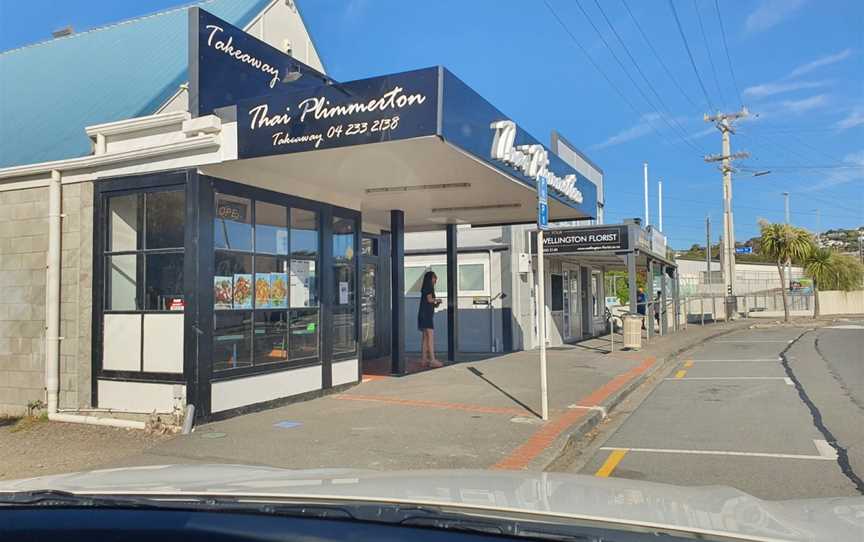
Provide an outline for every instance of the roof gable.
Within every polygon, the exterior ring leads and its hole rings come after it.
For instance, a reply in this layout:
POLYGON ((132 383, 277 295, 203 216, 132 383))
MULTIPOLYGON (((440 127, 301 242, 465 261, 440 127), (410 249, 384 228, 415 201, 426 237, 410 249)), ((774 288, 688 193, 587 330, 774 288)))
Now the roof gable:
MULTIPOLYGON (((150 114, 176 92, 179 85, 187 80, 187 6, 0 53, 0 168, 85 155, 90 153, 90 142, 84 131, 85 126, 150 114)), ((244 27, 269 4, 271 0, 208 0, 196 4, 236 26, 244 27)))

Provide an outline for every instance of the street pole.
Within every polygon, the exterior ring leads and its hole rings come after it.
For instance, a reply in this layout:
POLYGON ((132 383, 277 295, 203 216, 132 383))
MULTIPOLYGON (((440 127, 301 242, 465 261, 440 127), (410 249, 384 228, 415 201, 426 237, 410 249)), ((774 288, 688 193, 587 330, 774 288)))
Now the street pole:
POLYGON ((545 284, 544 257, 544 231, 540 228, 537 235, 538 273, 538 324, 540 359, 540 381, 541 403, 541 417, 543 421, 548 420, 548 399, 547 376, 546 343, 545 284))
MULTIPOLYGON (((790 223, 790 196, 789 192, 783 192, 784 197, 785 219, 785 224, 788 226, 790 223)), ((791 261, 787 260, 786 267, 786 285, 781 285, 782 287, 787 288, 791 286, 791 261)))
POLYGON ((548 420, 548 398, 547 375, 546 344, 545 276, 544 263, 544 229, 548 227, 548 179, 544 176, 540 176, 537 181, 537 195, 538 199, 537 214, 537 220, 538 232, 537 236, 538 272, 538 293, 537 297, 539 345, 540 355, 540 384, 541 406, 541 417, 544 421, 548 420))
POLYGON ((644 212, 645 226, 650 225, 649 202, 648 195, 648 163, 644 161, 643 166, 644 202, 644 212))
POLYGON ((750 114, 745 107, 740 112, 732 113, 720 113, 710 116, 706 114, 703 119, 707 122, 714 122, 721 133, 722 139, 722 154, 704 157, 706 162, 721 162, 721 171, 723 175, 723 242, 721 248, 722 269, 726 294, 726 310, 727 320, 737 312, 736 306, 735 289, 735 250, 734 227, 732 208, 732 160, 749 157, 749 153, 743 152, 732 154, 731 149, 730 134, 734 132, 732 121, 746 117, 750 114))
POLYGON ((663 185, 662 183, 662 179, 658 179, 658 226, 660 231, 663 232, 663 193, 662 189, 663 185))

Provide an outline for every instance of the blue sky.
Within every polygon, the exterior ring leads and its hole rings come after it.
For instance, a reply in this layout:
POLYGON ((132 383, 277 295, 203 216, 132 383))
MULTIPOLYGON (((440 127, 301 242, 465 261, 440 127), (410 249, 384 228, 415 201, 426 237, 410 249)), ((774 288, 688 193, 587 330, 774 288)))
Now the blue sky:
MULTIPOLYGON (((607 221, 642 215, 642 161, 649 161, 652 223, 657 220, 656 180, 664 180, 664 229, 677 249, 704 240, 704 218, 710 214, 714 225, 721 223, 721 176, 715 165, 703 162, 702 155, 720 152, 720 133, 702 120, 702 114, 719 108, 731 112, 744 103, 752 113, 733 137, 733 151, 750 151, 734 181, 735 236, 740 240, 757 234, 757 219, 783 220, 783 190, 791 193, 792 222, 809 229, 864 226, 864 31, 864 3, 857 0, 673 0, 695 67, 695 72, 668 0, 554 0, 499 1, 298 0, 329 74, 340 81, 440 64, 445 65, 539 139, 547 141, 551 130, 556 128, 606 171, 607 221), (754 177, 749 173, 770 169, 770 175, 754 177), (726 31, 721 35, 717 5, 726 31)), ((187 3, 175 0, 116 1, 112 0, 0 0, 0 51, 47 38, 51 30, 70 24, 81 30, 187 3)))

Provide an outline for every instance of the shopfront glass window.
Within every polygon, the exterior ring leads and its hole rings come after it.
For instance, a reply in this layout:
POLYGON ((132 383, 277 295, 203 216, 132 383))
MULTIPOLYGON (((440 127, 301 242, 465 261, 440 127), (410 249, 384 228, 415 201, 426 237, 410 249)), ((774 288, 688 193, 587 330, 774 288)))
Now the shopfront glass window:
POLYGON ((145 299, 145 310, 156 310, 160 311, 171 310, 173 300, 183 300, 183 279, 184 255, 180 253, 166 253, 164 254, 148 254, 144 256, 146 284, 145 299))
POLYGON ((217 371, 252 366, 251 352, 252 348, 252 311, 220 311, 215 313, 214 321, 213 370, 217 371))
POLYGON ((447 269, 445 264, 434 264, 427 266, 413 266, 404 268, 405 291, 406 295, 413 296, 419 296, 421 291, 423 278, 426 272, 431 271, 435 273, 437 277, 437 282, 435 286, 435 292, 437 297, 441 297, 447 294, 447 269))
POLYGON ((251 203, 249 199, 222 194, 217 194, 215 200, 214 233, 214 243, 216 248, 251 252, 253 248, 252 234, 251 203))
POLYGON ((139 206, 140 194, 131 194, 112 197, 108 199, 108 225, 109 239, 107 252, 113 252, 134 251, 138 249, 138 234, 140 230, 139 217, 139 206))
POLYGON ((138 274, 137 266, 138 256, 133 254, 110 256, 106 258, 107 266, 107 283, 106 310, 123 311, 135 311, 140 309, 138 301, 138 274))
POLYGON ((551 285, 550 289, 551 293, 551 298, 550 303, 552 311, 562 311, 564 307, 563 302, 563 276, 560 274, 551 274, 551 285))
POLYGON ((459 266, 459 291, 483 291, 486 289, 485 282, 485 268, 483 264, 463 264, 459 266))
POLYGON ((592 298, 593 316, 600 316, 601 304, 601 299, 599 298, 600 290, 600 282, 601 278, 600 273, 592 272, 591 279, 591 292, 592 298))
POLYGON ((286 207, 258 201, 255 205, 255 252, 273 254, 288 255, 288 211, 286 207))
POLYGON ((333 351, 334 355, 356 352, 356 301, 357 289, 355 267, 356 247, 355 236, 356 226, 354 220, 334 216, 332 224, 333 262, 334 279, 333 320, 333 351))
POLYGON ((185 201, 183 192, 175 191, 144 193, 146 225, 146 238, 145 245, 147 249, 158 249, 182 247, 184 243, 185 201))
POLYGON ((185 306, 183 299, 185 217, 185 190, 176 189, 149 191, 109 196, 105 199, 107 236, 104 252, 105 277, 104 306, 105 311, 157 311, 182 310, 185 306))

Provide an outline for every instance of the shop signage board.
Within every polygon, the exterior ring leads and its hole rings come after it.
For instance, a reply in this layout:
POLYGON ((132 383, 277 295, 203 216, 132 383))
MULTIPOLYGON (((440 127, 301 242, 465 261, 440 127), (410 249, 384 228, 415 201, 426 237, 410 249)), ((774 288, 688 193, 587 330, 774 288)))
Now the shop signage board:
POLYGON ((586 228, 562 230, 546 230, 544 237, 544 253, 573 253, 603 251, 629 250, 627 226, 621 225, 613 226, 600 226, 593 228, 586 228))
POLYGON ((436 134, 438 68, 431 68, 333 85, 327 85, 240 101, 237 105, 238 139, 238 158, 244 158, 316 150, 427 136, 436 134))
POLYGON ((203 9, 194 7, 189 9, 189 60, 190 110, 194 117, 209 114, 216 108, 232 105, 241 99, 284 91, 293 88, 310 88, 332 80, 309 66, 221 19, 203 9))

